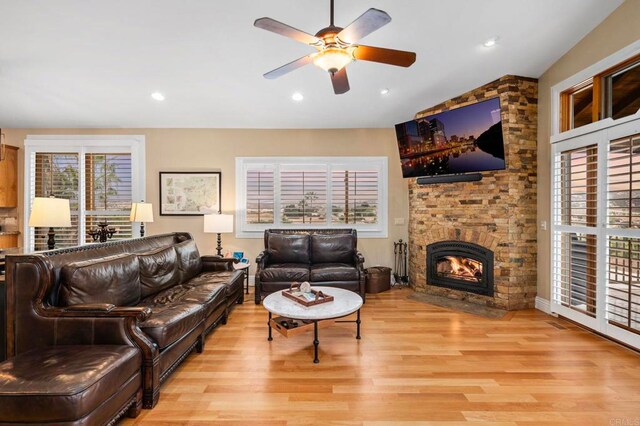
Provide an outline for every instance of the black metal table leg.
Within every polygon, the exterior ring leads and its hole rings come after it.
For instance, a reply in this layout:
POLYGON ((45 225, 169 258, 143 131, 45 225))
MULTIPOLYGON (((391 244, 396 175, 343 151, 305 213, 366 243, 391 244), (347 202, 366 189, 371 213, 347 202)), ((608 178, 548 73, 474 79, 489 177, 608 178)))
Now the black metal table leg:
POLYGON ((246 268, 245 271, 246 289, 246 294, 249 294, 249 268, 246 268))
POLYGON ((313 340, 314 348, 314 363, 319 363, 318 350, 319 343, 318 336, 318 320, 314 321, 314 342, 313 340))
POLYGON ((272 335, 272 329, 270 323, 272 318, 272 314, 273 313, 269 312, 268 319, 268 324, 267 322, 268 328, 268 341, 272 341, 273 340, 272 335))
POLYGON ((357 317, 356 321, 357 331, 356 339, 361 339, 360 328, 361 323, 360 314, 360 308, 357 312, 357 317))

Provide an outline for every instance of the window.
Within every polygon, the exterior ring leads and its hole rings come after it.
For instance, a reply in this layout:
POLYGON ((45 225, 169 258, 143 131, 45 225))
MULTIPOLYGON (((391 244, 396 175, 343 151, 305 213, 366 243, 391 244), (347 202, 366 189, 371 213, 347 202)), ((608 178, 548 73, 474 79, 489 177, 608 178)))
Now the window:
POLYGON ((238 237, 260 237, 266 228, 296 228, 333 227, 356 228, 362 237, 387 237, 387 205, 386 201, 387 179, 387 157, 321 157, 313 158, 279 157, 245 157, 236 159, 236 183, 237 187, 236 228, 238 237))
POLYGON ((636 114, 640 108, 640 55, 636 55, 591 77, 587 80, 560 93, 561 109, 561 123, 560 130, 565 131, 580 127, 607 118, 619 119, 636 114))
POLYGON ((570 101, 570 108, 569 117, 571 121, 570 128, 577 128, 593 122, 592 112, 593 106, 593 84, 588 84, 588 85, 574 91, 569 95, 570 101))
POLYGON ((604 77, 605 101, 605 117, 610 117, 614 119, 622 118, 636 113, 640 108, 640 60, 626 67, 615 71, 604 77))
MULTIPOLYGON (((31 205, 34 197, 42 197, 53 196, 70 200, 72 224, 70 228, 56 228, 56 247, 61 248, 91 243, 92 239, 87 232, 97 227, 98 223, 105 221, 118 230, 112 239, 128 239, 137 234, 139 224, 129 223, 129 214, 132 201, 142 199, 144 192, 144 137, 56 137, 39 136, 28 137, 25 143, 25 217, 29 218, 31 205)), ((25 220, 24 245, 31 250, 46 250, 47 228, 28 228, 28 220, 25 220)))

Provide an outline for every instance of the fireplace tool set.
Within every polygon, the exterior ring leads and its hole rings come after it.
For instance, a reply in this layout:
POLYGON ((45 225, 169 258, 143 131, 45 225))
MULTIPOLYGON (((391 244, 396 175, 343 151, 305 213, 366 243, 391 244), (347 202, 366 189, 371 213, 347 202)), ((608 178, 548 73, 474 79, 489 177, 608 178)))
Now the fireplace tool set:
POLYGON ((394 254, 395 258, 394 275, 395 280, 393 286, 403 287, 409 285, 409 279, 407 271, 407 250, 408 244, 401 239, 397 242, 394 242, 394 254))

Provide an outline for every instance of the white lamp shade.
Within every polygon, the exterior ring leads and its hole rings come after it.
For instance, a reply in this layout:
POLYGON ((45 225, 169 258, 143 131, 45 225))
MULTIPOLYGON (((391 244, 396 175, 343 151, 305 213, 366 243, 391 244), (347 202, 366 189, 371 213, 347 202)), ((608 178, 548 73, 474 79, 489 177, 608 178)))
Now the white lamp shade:
POLYGON ((130 222, 143 222, 150 223, 154 221, 152 203, 147 203, 141 202, 139 203, 132 203, 132 206, 130 216, 130 222))
POLYGON ((223 214, 210 214, 208 215, 204 215, 204 233, 233 233, 233 215, 223 214))
POLYGON ((29 227, 70 227, 71 225, 70 204, 68 199, 53 198, 47 197, 36 197, 33 201, 29 221, 29 227))

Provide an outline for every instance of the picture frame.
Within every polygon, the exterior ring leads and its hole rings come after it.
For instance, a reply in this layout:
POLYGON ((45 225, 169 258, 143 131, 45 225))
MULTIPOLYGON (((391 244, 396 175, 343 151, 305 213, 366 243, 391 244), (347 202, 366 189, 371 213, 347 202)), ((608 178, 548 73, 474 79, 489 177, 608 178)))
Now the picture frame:
POLYGON ((221 172, 159 172, 159 210, 161 216, 202 216, 206 214, 221 212, 221 172))
POLYGON ((234 251, 236 252, 233 252, 232 256, 240 261, 244 258, 244 252, 238 251, 234 251))

